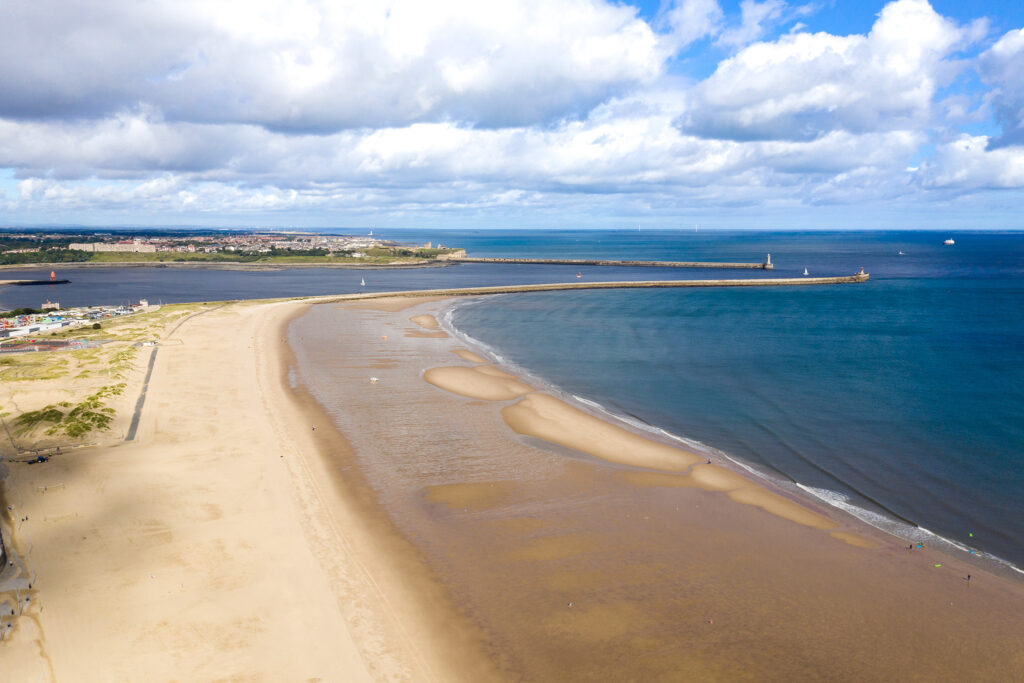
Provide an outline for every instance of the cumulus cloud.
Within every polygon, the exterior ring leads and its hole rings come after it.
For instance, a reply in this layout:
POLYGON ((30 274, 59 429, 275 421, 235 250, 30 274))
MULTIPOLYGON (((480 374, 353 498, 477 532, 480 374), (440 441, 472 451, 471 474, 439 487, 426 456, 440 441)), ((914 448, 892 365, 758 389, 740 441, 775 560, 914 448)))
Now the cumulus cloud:
POLYGON ((983 79, 995 88, 991 100, 998 123, 1002 126, 1002 136, 990 141, 990 145, 995 148, 1011 145, 1024 145, 1024 28, 1008 32, 989 49, 982 54, 979 60, 979 69, 983 79))
POLYGON ((716 0, 677 0, 663 15, 660 22, 669 30, 664 38, 670 49, 674 52, 696 41, 717 34, 721 29, 724 13, 716 0))
POLYGON ((102 3, 68 3, 56 13, 52 4, 25 0, 7 0, 0 28, 0 117, 29 118, 107 116, 143 103, 170 119, 190 122, 247 123, 280 130, 331 132, 339 129, 453 119, 485 126, 518 125, 579 114, 621 88, 654 80, 661 72, 666 48, 634 9, 597 0, 523 0, 482 4, 473 0, 361 2, 357 0, 263 0, 243 4, 208 0, 109 1, 102 3))
POLYGON ((989 93, 943 88, 964 64, 959 52, 984 34, 981 23, 958 27, 923 0, 897 0, 882 8, 869 34, 840 36, 796 28, 770 41, 764 37, 808 10, 776 0, 742 2, 740 22, 731 24, 716 0, 675 0, 650 25, 630 6, 599 0, 532 0, 484 4, 460 0, 444 3, 256 0, 245 4, 194 0, 68 4, 61 13, 21 0, 8 0, 0 30, 0 168, 13 170, 0 209, 10 214, 142 210, 158 215, 402 216, 592 216, 602 211, 671 212, 738 207, 800 207, 892 201, 1020 187, 1024 83, 1015 67, 1024 52, 1024 30, 1007 33, 975 61, 989 93), (721 60, 710 76, 697 82, 675 72, 698 45, 721 60), (1004 132, 998 139, 960 134, 956 127, 985 123, 993 113, 1004 132))
POLYGON ((717 42, 722 45, 734 47, 744 46, 762 37, 768 29, 782 18, 787 5, 783 0, 765 0, 759 3, 755 0, 741 0, 741 21, 739 26, 735 26, 724 31, 720 35, 717 42))
POLYGON ((752 143, 704 139, 683 134, 671 123, 678 112, 667 102, 659 106, 631 107, 629 101, 616 101, 594 110, 588 118, 542 129, 531 127, 477 129, 446 122, 318 135, 296 135, 236 124, 186 124, 135 117, 113 121, 80 122, 71 130, 52 123, 28 122, 0 125, 0 155, 0 164, 9 163, 45 180, 26 180, 22 200, 33 203, 46 201, 62 205, 90 199, 105 202, 115 197, 145 206, 212 210, 348 205, 356 196, 395 206, 407 203, 410 196, 430 197, 441 206, 535 204, 580 195, 656 195, 693 196, 705 201, 750 201, 787 196, 798 202, 801 193, 817 189, 818 196, 838 198, 836 177, 845 176, 840 186, 848 189, 862 182, 866 168, 871 178, 902 167, 923 139, 901 131, 857 136, 841 130, 811 141, 764 141, 752 143), (90 184, 76 187, 74 169, 91 168, 93 177, 111 179, 109 193, 101 192, 90 184), (60 164, 61 173, 42 167, 47 162, 60 164), (127 182, 142 175, 149 179, 127 182))
POLYGON ((967 192, 980 190, 1024 188, 1024 149, 1017 147, 1005 147, 990 150, 988 136, 973 136, 964 134, 952 141, 939 146, 935 155, 920 167, 917 179, 921 186, 930 190, 952 190, 958 192, 967 192))
POLYGON ((706 137, 742 140, 773 139, 810 140, 834 130, 861 132, 922 128, 930 116, 933 96, 948 67, 943 60, 964 38, 964 31, 936 13, 925 0, 899 0, 886 6, 868 35, 837 36, 824 33, 799 33, 783 36, 777 42, 753 44, 720 64, 712 76, 695 87, 688 95, 688 110, 678 121, 685 131, 706 137))

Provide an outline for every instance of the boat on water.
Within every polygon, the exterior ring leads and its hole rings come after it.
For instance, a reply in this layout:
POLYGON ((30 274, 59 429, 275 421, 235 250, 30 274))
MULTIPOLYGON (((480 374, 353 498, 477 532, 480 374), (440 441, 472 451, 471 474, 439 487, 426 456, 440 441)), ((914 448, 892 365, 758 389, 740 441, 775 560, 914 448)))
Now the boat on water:
POLYGON ((808 276, 809 274, 808 270, 805 266, 805 268, 803 272, 803 276, 808 276))
POLYGON ((582 273, 581 272, 577 272, 579 273, 576 273, 576 278, 580 278, 582 277, 582 273))
POLYGON ((903 251, 901 250, 899 250, 898 253, 898 255, 905 255, 903 251))
POLYGON ((942 243, 945 245, 950 246, 955 244, 955 242, 952 238, 948 238, 942 243))
POLYGON ((360 286, 365 286, 365 279, 363 278, 361 278, 360 286))

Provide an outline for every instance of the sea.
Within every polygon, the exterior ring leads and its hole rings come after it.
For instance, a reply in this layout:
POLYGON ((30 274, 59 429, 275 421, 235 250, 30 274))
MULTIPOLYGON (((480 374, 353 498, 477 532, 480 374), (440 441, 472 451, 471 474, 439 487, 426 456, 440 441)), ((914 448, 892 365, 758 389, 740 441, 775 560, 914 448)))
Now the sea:
MULTIPOLYGON (((771 255, 773 271, 465 264, 434 268, 363 270, 288 268, 268 270, 61 267, 57 276, 73 281, 68 286, 0 287, 0 309, 39 305, 44 297, 66 306, 127 303, 142 298, 164 303, 545 282, 607 280, 778 277, 850 275, 862 268, 872 276, 867 283, 836 286, 537 292, 456 301, 443 318, 450 330, 504 363, 593 412, 610 414, 659 439, 696 445, 783 486, 797 489, 912 543, 938 544, 995 563, 1020 576, 1024 567, 1024 233, 895 231, 791 232, 684 230, 375 230, 375 237, 419 244, 429 241, 466 248, 472 256, 759 262, 771 255)), ((28 269, 3 272, 3 279, 38 278, 50 274, 28 269)))

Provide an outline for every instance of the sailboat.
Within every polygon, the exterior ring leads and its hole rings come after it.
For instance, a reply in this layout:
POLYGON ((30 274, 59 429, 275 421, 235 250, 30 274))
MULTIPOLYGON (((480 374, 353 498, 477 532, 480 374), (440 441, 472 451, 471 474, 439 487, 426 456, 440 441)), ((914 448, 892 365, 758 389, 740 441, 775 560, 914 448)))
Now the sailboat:
POLYGON ((365 286, 365 279, 363 278, 361 278, 360 286, 365 286))
POLYGON ((808 270, 805 266, 805 268, 803 272, 803 276, 808 276, 809 274, 808 270))

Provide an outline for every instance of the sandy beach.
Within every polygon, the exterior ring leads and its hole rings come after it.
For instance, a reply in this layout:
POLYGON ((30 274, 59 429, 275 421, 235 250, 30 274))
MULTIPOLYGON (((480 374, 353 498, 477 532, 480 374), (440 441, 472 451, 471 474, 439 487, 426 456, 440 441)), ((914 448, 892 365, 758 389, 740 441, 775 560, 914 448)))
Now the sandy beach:
MULTIPOLYGON (((390 530, 385 517, 366 509, 366 495, 353 480, 343 492, 336 464, 348 447, 299 393, 288 390, 283 327, 302 304, 233 304, 192 318, 160 347, 136 439, 68 452, 39 465, 12 464, 7 486, 9 545, 23 555, 33 579, 32 588, 17 591, 18 600, 29 600, 0 643, 0 664, 6 680, 453 680, 461 676, 486 678, 488 662, 474 662, 472 648, 461 643, 456 624, 438 644, 437 620, 427 616, 441 597, 401 568, 414 554, 390 530)), ((138 390, 141 379, 134 376, 129 392, 138 390)))
POLYGON ((839 513, 755 483, 723 464, 599 420, 543 392, 447 334, 436 322, 445 300, 419 299, 309 305, 299 302, 239 303, 205 309, 182 323, 159 347, 134 441, 121 441, 150 356, 136 356, 112 431, 95 446, 69 451, 38 465, 9 463, 4 537, 27 570, 16 590, 0 594, 16 613, 0 647, 0 668, 14 680, 943 680, 1012 680, 1024 676, 1024 586, 928 548, 917 550, 839 513))

